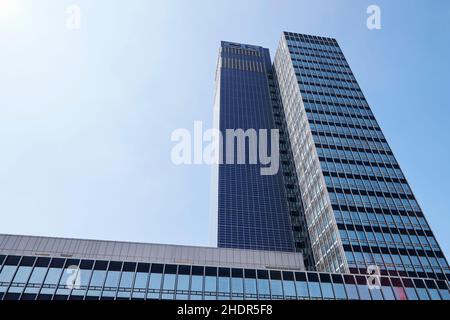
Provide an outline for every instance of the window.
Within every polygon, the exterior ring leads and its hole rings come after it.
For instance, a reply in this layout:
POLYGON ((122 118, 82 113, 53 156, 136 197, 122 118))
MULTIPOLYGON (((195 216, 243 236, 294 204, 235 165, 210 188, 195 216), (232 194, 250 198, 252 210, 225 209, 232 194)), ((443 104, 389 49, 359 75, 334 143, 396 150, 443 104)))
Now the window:
POLYGON ((203 290, 203 276, 198 275, 194 275, 192 276, 191 291, 195 291, 202 292, 203 290))
POLYGON ((323 282, 321 284, 320 282, 321 289, 323 296, 324 299, 334 299, 334 294, 333 290, 332 285, 331 283, 323 282))
POLYGON ((382 286, 382 292, 385 300, 395 300, 395 296, 394 295, 391 287, 386 286, 382 286))
POLYGON ((296 297, 295 285, 294 281, 288 280, 283 280, 284 294, 286 299, 295 299, 296 297))
POLYGON ((189 275, 180 275, 178 276, 177 285, 177 289, 178 291, 183 290, 189 290, 189 275))
POLYGON ((205 294, 206 292, 215 293, 216 291, 216 283, 217 277, 213 276, 205 276, 205 294))
POLYGON ((258 291, 259 295, 270 295, 270 291, 269 280, 267 279, 259 279, 257 280, 258 286, 258 291))
POLYGON ((105 281, 106 275, 106 270, 94 270, 92 274, 88 292, 87 291, 87 296, 96 298, 100 296, 104 281, 105 281))
POLYGON ((416 292, 414 288, 412 287, 409 287, 405 288, 407 298, 409 299, 407 300, 418 300, 418 297, 416 292))
POLYGON ((45 279, 44 284, 41 290, 41 294, 51 295, 55 294, 56 286, 59 282, 63 269, 61 268, 57 268, 51 267, 53 268, 50 268, 45 279))
POLYGON ((346 296, 344 285, 340 283, 334 283, 333 286, 336 299, 347 299, 347 294, 346 296))
POLYGON ((283 297, 283 290, 281 280, 276 280, 272 279, 271 282, 271 289, 272 297, 275 299, 282 299, 283 297))
POLYGON ((11 282, 12 279, 17 268, 17 266, 5 265, 1 271, 0 276, 0 282, 7 283, 11 282))
POLYGON ((62 273, 63 269, 57 268, 50 268, 45 279, 44 284, 49 285, 56 285, 58 282, 62 273))
POLYGON ((306 281, 297 281, 295 282, 297 294, 299 298, 307 298, 309 297, 309 293, 308 286, 306 281))
POLYGON ((90 287, 102 287, 106 276, 106 271, 104 270, 94 270, 90 283, 90 287))
POLYGON ((367 285, 359 284, 358 283, 357 287, 359 295, 361 300, 371 300, 371 296, 369 292, 368 286, 367 285))
POLYGON ((355 285, 353 284, 346 284, 345 287, 348 295, 348 299, 350 300, 359 299, 359 296, 355 285))
POLYGON ((32 267, 30 266, 20 266, 17 271, 15 276, 13 280, 13 284, 22 284, 26 283, 31 273, 32 269, 32 267))
POLYGON ((236 294, 242 294, 243 292, 243 279, 241 278, 232 278, 232 292, 236 294))
POLYGON ((320 286, 318 282, 309 282, 308 285, 309 285, 309 289, 310 297, 313 298, 320 298, 322 297, 321 292, 320 286))
POLYGON ((74 288, 71 294, 73 296, 84 296, 86 293, 86 291, 90 281, 92 273, 92 270, 88 269, 83 269, 81 268, 78 272, 78 274, 80 282, 80 287, 78 288, 74 288))
POLYGON ((218 284, 218 291, 221 293, 230 293, 230 278, 228 277, 219 277, 218 284))
POLYGON ((105 283, 105 290, 114 290, 118 287, 120 276, 120 271, 108 271, 105 283))
POLYGON ((134 287, 136 289, 146 289, 147 285, 148 277, 148 273, 141 272, 137 272, 136 275, 134 287))
POLYGON ((28 284, 25 290, 25 293, 33 294, 37 294, 39 291, 39 289, 44 280, 45 276, 46 276, 47 268, 43 267, 35 267, 28 282, 28 284))
POLYGON ((245 293, 248 294, 256 295, 257 293, 257 284, 256 279, 247 279, 249 278, 245 279, 245 293))
POLYGON ((142 299, 145 297, 145 293, 147 286, 148 277, 148 273, 146 272, 137 272, 135 277, 134 290, 133 289, 132 297, 138 299, 142 299))
POLYGON ((174 274, 165 274, 164 276, 163 289, 166 290, 174 290, 175 288, 175 281, 176 275, 174 274))
POLYGON ((65 268, 60 279, 58 288, 56 294, 59 295, 69 295, 73 287, 78 284, 75 279, 79 276, 78 275, 79 270, 76 268, 65 268))
POLYGON ((377 288, 373 288, 369 290, 373 300, 383 300, 383 296, 381 292, 381 289, 377 288))
POLYGON ((149 289, 158 290, 160 290, 161 286, 162 274, 158 273, 153 273, 150 275, 149 288, 149 289))
POLYGON ((118 298, 128 298, 130 297, 133 284, 134 272, 126 271, 128 272, 122 272, 122 274, 119 285, 119 289, 118 294, 117 293, 118 298))
POLYGON ((430 300, 429 296, 428 295, 427 290, 424 288, 417 288, 417 290, 418 296, 420 300, 430 300))

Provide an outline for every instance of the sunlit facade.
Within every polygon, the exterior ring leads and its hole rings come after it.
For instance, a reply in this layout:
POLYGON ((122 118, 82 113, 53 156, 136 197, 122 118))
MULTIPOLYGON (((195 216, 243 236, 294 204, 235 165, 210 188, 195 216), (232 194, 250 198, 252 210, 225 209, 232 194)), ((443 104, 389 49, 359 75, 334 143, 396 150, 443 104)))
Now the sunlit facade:
POLYGON ((450 299, 447 282, 431 279, 388 277, 381 277, 379 288, 369 289, 366 276, 358 275, 305 271, 301 254, 292 252, 261 251, 149 244, 56 238, 0 235, 0 300, 153 300, 157 299, 172 300, 257 300, 283 299, 380 300, 435 300, 450 299))
POLYGON ((317 270, 322 271, 366 274, 368 265, 379 266, 383 274, 450 280, 450 273, 448 264, 401 169, 392 152, 338 44, 336 39, 283 32, 275 58, 274 68, 292 149, 293 158, 301 192, 303 205, 317 270))

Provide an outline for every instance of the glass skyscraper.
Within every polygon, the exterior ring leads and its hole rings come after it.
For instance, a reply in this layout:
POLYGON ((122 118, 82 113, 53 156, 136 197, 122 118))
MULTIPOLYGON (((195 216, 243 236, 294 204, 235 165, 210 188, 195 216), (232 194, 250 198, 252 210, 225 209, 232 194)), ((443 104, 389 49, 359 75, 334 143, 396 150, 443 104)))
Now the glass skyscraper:
MULTIPOLYGON (((253 165, 249 163, 249 149, 247 136, 246 160, 244 164, 234 164, 224 163, 219 165, 218 172, 217 191, 218 195, 217 220, 218 247, 233 248, 289 251, 295 251, 293 233, 289 215, 282 175, 279 171, 276 175, 261 175, 261 169, 262 165, 259 161, 253 165)), ((272 110, 268 74, 272 70, 269 49, 256 46, 226 42, 222 42, 220 50, 216 78, 216 95, 215 112, 218 126, 224 137, 229 129, 255 130, 275 128, 272 110)), ((226 160, 227 141, 224 139, 222 159, 226 160)), ((232 156, 236 160, 236 147, 232 156)))
POLYGON ((233 128, 279 128, 281 168, 277 176, 269 178, 270 189, 263 190, 264 178, 249 165, 220 165, 219 170, 218 193, 218 247, 225 247, 273 250, 296 250, 304 254, 306 268, 321 271, 366 274, 368 266, 377 266, 382 274, 406 276, 432 277, 445 280, 450 274, 447 262, 338 44, 336 39, 283 32, 275 57, 273 67, 269 65, 269 52, 264 48, 233 43, 222 43, 219 59, 216 100, 216 106, 220 129, 233 128), (259 62, 263 68, 250 70, 246 61, 259 62), (279 242, 283 233, 288 234, 285 242, 279 242), (259 241, 264 236, 268 243, 259 241))
POLYGON ((379 266, 383 274, 450 279, 448 264, 371 110, 338 44, 335 39, 284 32, 275 57, 274 70, 287 126, 306 219, 317 271, 365 273, 369 265, 379 266))

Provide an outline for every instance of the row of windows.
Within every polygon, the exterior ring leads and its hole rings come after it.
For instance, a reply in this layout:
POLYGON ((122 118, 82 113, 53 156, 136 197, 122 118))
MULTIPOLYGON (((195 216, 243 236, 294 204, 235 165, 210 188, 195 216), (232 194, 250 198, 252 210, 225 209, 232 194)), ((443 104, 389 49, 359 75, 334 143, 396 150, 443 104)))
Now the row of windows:
POLYGON ((375 148, 382 148, 383 145, 385 149, 389 149, 384 146, 388 146, 386 139, 382 138, 375 137, 369 136, 363 136, 341 133, 336 133, 324 132, 312 130, 313 137, 317 137, 317 139, 321 139, 325 144, 332 144, 333 141, 337 141, 340 145, 359 148, 369 148, 373 143, 375 146, 375 148))
POLYGON ((341 52, 332 51, 317 49, 312 49, 305 46, 295 45, 291 43, 290 45, 288 42, 289 49, 289 53, 291 54, 295 54, 303 56, 314 57, 327 58, 339 61, 345 61, 340 53, 341 52))
MULTIPOLYGON (((353 159, 349 160, 344 158, 340 158, 337 152, 334 152, 333 157, 330 152, 326 155, 330 155, 327 157, 319 156, 319 162, 330 163, 339 163, 349 165, 357 165, 367 167, 400 169, 396 162, 392 163, 387 162, 380 162, 374 161, 376 157, 371 157, 370 161, 357 159, 353 159)), ((380 179, 380 177, 370 177, 366 179, 361 179, 365 182, 368 189, 371 184, 367 181, 380 182, 400 183, 406 187, 405 191, 411 193, 405 179, 388 177, 384 177, 380 179)), ((345 174, 339 174, 335 172, 330 176, 334 178, 351 179, 353 178, 347 178, 345 174)), ((364 186, 363 182, 358 180, 362 180, 359 178, 355 181, 351 180, 350 184, 356 183, 359 185, 364 186)), ((340 185, 340 182, 337 179, 335 182, 336 185, 340 185)), ((350 182, 343 181, 342 183, 347 184, 350 182)), ((359 174, 355 174, 355 176, 364 176, 359 174)), ((381 190, 386 190, 383 184, 383 189, 381 190)), ((347 153, 350 154, 350 152, 347 153)))
POLYGON ((360 179, 348 178, 343 178, 328 176, 324 176, 327 187, 333 187, 341 189, 349 189, 369 191, 376 192, 391 193, 395 193, 408 195, 412 195, 412 192, 410 188, 406 183, 390 182, 381 181, 373 180, 360 179))
POLYGON ((344 115, 338 116, 339 115, 322 114, 314 112, 314 110, 309 110, 311 111, 307 111, 307 116, 309 121, 311 122, 328 123, 326 122, 334 123, 338 123, 342 125, 353 125, 360 126, 377 127, 378 125, 375 120, 367 119, 362 119, 352 116, 342 116, 344 115))
POLYGON ((347 163, 338 162, 320 161, 321 167, 323 171, 326 171, 344 174, 358 176, 362 176, 384 178, 405 179, 401 169, 395 168, 390 168, 383 166, 372 166, 362 165, 347 163))
POLYGON ((351 139, 335 137, 319 136, 313 133, 314 142, 317 144, 328 145, 333 145, 340 146, 346 148, 370 149, 383 150, 390 150, 389 145, 385 142, 358 140, 353 138, 351 139))
POLYGON ((439 250, 439 246, 433 236, 422 236, 403 234, 391 233, 373 232, 349 230, 340 229, 339 231, 343 244, 366 245, 375 245, 379 247, 394 247, 392 248, 402 247, 408 249, 415 249, 430 250, 431 248, 439 250))
POLYGON ((384 197, 369 196, 363 195, 328 192, 329 196, 330 196, 331 204, 348 206, 365 207, 371 207, 385 209, 397 209, 416 210, 420 210, 419 206, 415 200, 384 197))
POLYGON ((376 265, 381 266, 385 269, 390 270, 425 272, 423 271, 432 272, 430 271, 438 272, 442 272, 443 269, 448 271, 448 267, 446 265, 445 259, 440 259, 441 261, 433 257, 418 256, 412 255, 379 254, 377 253, 373 254, 369 253, 356 252, 346 251, 346 256, 348 264, 352 267, 364 267, 372 265, 376 265))
POLYGON ((295 46, 300 47, 307 49, 312 49, 316 51, 319 50, 326 52, 336 53, 340 53, 341 52, 339 48, 336 44, 329 42, 325 42, 325 40, 321 41, 306 39, 299 40, 292 37, 287 36, 286 38, 286 42, 291 46, 295 46))
POLYGON ((369 133, 368 135, 343 132, 343 130, 338 130, 342 132, 331 132, 331 130, 326 129, 322 130, 312 129, 311 127, 311 131, 314 136, 327 137, 330 139, 334 138, 349 139, 354 141, 353 145, 355 145, 360 148, 368 148, 364 144, 368 142, 386 143, 386 139, 383 137, 374 136, 369 133))
MULTIPOLYGON (((361 92, 358 85, 354 83, 350 82, 346 82, 344 83, 340 82, 326 81, 322 79, 310 78, 305 77, 299 82, 299 86, 301 91, 319 91, 328 92, 340 95, 344 95, 353 96, 353 92, 361 92)), ((361 106, 360 109, 368 109, 367 107, 361 106)))
POLYGON ((429 280, 381 277, 376 289, 368 289, 367 277, 335 274, 325 274, 268 270, 236 269, 179 265, 170 265, 107 261, 100 261, 53 258, 19 257, 9 256, 0 273, 0 294, 4 299, 21 298, 66 298, 70 297, 89 298, 188 299, 333 299, 424 299, 450 299, 448 288, 445 282, 429 280))
MULTIPOLYGON (((362 104, 344 105, 337 103, 324 104, 316 103, 305 103, 305 111, 321 114, 335 115, 342 116, 347 116, 359 119, 375 120, 374 116, 370 110, 361 107, 362 104)), ((371 127, 375 130, 381 131, 378 125, 376 125, 371 127)), ((364 123, 361 125, 370 125, 364 123)), ((365 101, 364 99, 360 101, 365 101)))
POLYGON ((346 150, 342 148, 337 148, 329 146, 327 147, 320 146, 315 148, 319 157, 342 159, 370 162, 377 164, 382 163, 389 163, 397 165, 395 157, 391 154, 382 153, 374 152, 361 152, 350 150, 346 150))
POLYGON ((319 67, 323 65, 334 66, 336 66, 349 67, 345 60, 339 59, 329 58, 325 57, 311 56, 304 55, 298 52, 292 50, 291 54, 291 58, 294 63, 297 62, 301 62, 310 64, 307 66, 315 67, 319 67))
POLYGON ((257 57, 261 56, 261 53, 259 51, 255 50, 251 50, 242 48, 226 47, 222 47, 222 52, 231 54, 240 55, 259 56, 257 57))
POLYGON ((346 62, 346 61, 341 54, 336 54, 336 52, 332 52, 325 50, 313 50, 304 46, 300 46, 290 45, 289 48, 289 52, 292 56, 292 54, 296 54, 298 56, 305 56, 311 58, 315 57, 322 58, 330 59, 332 60, 346 62))
POLYGON ((367 137, 375 137, 379 139, 385 139, 383 134, 382 134, 381 130, 377 129, 370 129, 350 127, 334 125, 330 124, 312 123, 311 126, 311 130, 334 134, 347 135, 367 137))
POLYGON ((238 59, 223 57, 221 60, 221 67, 224 68, 235 69, 244 71, 259 72, 264 72, 265 70, 263 63, 258 61, 248 60, 242 59, 238 59))
POLYGON ((301 68, 301 70, 328 72, 340 74, 351 74, 351 69, 347 66, 343 66, 336 64, 332 65, 324 64, 319 64, 307 62, 300 60, 296 59, 292 59, 293 61, 294 68, 301 68))
MULTIPOLYGON (((295 73, 298 85, 305 83, 314 83, 315 85, 324 86, 329 87, 327 86, 350 88, 360 88, 356 80, 347 79, 346 81, 343 81, 337 77, 308 74, 300 71, 296 71, 295 73)), ((369 109, 367 101, 362 108, 369 109)))
POLYGON ((338 80, 345 82, 346 81, 351 81, 354 79, 353 75, 349 74, 350 73, 336 72, 320 71, 312 69, 301 68, 297 66, 294 66, 294 70, 296 74, 304 74, 308 76, 313 76, 326 78, 330 78, 338 80))
MULTIPOLYGON (((339 98, 352 99, 365 99, 362 93, 349 90, 330 87, 326 87, 313 85, 302 84, 300 87, 302 95, 307 94, 314 94, 339 98)), ((359 108, 357 109, 366 110, 363 108, 359 108)))
MULTIPOLYGON (((302 94, 302 98, 306 100, 313 100, 319 103, 328 103, 343 104, 343 105, 347 104, 353 106, 358 106, 362 104, 361 102, 365 100, 363 96, 353 96, 349 97, 331 94, 327 93, 308 91, 303 91, 302 94)), ((359 109, 362 110, 364 109, 359 109)))
POLYGON ((430 230, 429 226, 424 217, 418 217, 411 215, 394 215, 390 213, 370 213, 353 211, 339 210, 334 210, 337 223, 351 223, 361 225, 370 226, 391 227, 404 226, 405 229, 413 228, 420 232, 420 229, 426 230, 430 230))

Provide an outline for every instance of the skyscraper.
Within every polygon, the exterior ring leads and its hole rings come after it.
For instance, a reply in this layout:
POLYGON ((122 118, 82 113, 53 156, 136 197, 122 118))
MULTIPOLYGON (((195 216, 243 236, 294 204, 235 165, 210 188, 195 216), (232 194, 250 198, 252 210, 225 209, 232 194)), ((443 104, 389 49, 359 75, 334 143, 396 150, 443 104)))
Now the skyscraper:
POLYGON ((366 273, 368 265, 377 265, 383 274, 426 277, 445 279, 450 277, 448 264, 400 168, 338 44, 335 39, 284 32, 275 57, 274 70, 282 103, 303 204, 317 271, 366 273))
MULTIPOLYGON (((246 158, 245 164, 236 164, 224 163, 219 165, 218 172, 218 180, 215 187, 218 195, 216 213, 218 217, 217 222, 218 246, 228 248, 294 251, 293 233, 288 210, 285 191, 281 172, 271 175, 261 175, 262 163, 250 164, 248 160, 249 152, 247 139, 246 158)), ((221 42, 216 79, 216 92, 215 113, 219 128, 225 137, 227 130, 231 129, 254 130, 275 128, 272 109, 268 75, 271 71, 271 63, 268 49, 256 46, 226 42, 221 42)), ((225 138, 222 158, 226 160, 226 140, 225 138)), ((236 158, 237 148, 232 156, 236 158)))

